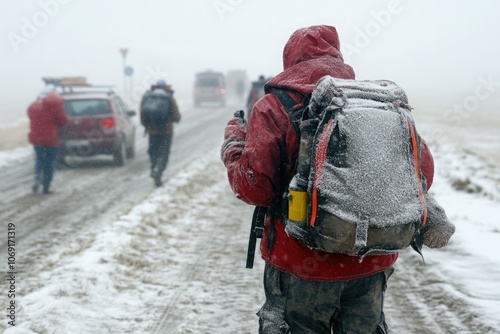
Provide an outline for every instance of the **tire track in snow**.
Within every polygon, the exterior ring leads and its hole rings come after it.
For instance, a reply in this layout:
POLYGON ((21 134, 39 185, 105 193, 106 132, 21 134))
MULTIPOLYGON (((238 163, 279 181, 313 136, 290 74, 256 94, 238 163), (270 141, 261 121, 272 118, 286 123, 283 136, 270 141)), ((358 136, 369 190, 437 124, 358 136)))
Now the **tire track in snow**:
MULTIPOLYGON (((440 334, 473 333, 496 333, 495 329, 483 323, 481 318, 480 311, 470 304, 462 291, 453 284, 453 279, 444 273, 439 273, 439 268, 433 270, 439 263, 429 263, 424 266, 419 256, 410 249, 401 253, 395 266, 396 270, 389 281, 386 296, 386 305, 385 309, 386 317, 391 332, 400 333, 440 334)), ((454 251, 456 256, 460 256, 457 250, 449 250, 443 249, 442 251, 454 251)))

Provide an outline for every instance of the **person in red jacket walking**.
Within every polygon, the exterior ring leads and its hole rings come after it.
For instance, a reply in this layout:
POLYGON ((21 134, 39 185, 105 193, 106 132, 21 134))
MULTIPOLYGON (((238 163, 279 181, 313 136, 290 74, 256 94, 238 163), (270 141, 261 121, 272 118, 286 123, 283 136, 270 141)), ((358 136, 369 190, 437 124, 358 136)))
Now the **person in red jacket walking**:
MULTIPOLYGON (((333 327, 333 333, 387 333, 383 310, 383 299, 387 281, 392 272, 398 254, 378 255, 367 255, 361 262, 359 257, 313 250, 297 239, 287 235, 279 215, 268 215, 264 225, 264 232, 260 247, 262 258, 266 263, 264 275, 265 303, 258 313, 260 326, 259 333, 330 333, 333 327)), ((230 186, 238 198, 251 205, 269 207, 276 207, 282 201, 282 196, 294 174, 299 146, 299 140, 289 115, 277 97, 271 93, 276 90, 285 90, 295 102, 297 108, 303 106, 320 78, 326 75, 342 79, 355 79, 353 68, 343 62, 337 31, 333 26, 320 25, 300 29, 293 33, 284 47, 283 58, 284 70, 265 85, 266 95, 254 105, 247 124, 239 111, 227 125, 221 152, 221 157, 226 167, 230 186)), ((421 155, 422 169, 429 190, 433 180, 434 168, 432 155, 422 139, 421 155)), ((439 231, 429 230, 424 237, 424 244, 440 239, 439 231)))
POLYGON ((36 156, 35 167, 35 182, 32 188, 33 192, 38 192, 39 186, 42 185, 44 194, 49 194, 57 157, 57 150, 60 143, 59 134, 59 128, 67 123, 68 120, 64 108, 64 101, 57 93, 54 85, 47 85, 34 102, 28 107, 28 116, 30 120, 30 132, 28 137, 31 144, 33 144, 36 156))

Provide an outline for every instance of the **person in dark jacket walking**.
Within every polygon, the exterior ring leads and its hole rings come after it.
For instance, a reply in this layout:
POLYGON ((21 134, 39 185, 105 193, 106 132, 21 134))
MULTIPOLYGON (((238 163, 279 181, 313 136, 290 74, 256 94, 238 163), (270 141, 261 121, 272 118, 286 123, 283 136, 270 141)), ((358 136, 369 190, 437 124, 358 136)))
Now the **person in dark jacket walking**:
MULTIPOLYGON (((398 254, 368 255, 361 261, 360 257, 337 253, 328 253, 309 248, 301 241, 288 235, 279 215, 268 215, 264 225, 264 233, 260 246, 262 257, 266 264, 264 274, 265 303, 258 313, 260 326, 259 333, 321 333, 330 334, 333 328, 333 333, 387 333, 383 310, 384 291, 398 254)), ((355 79, 353 68, 343 62, 337 31, 333 26, 320 25, 299 29, 293 33, 284 47, 283 58, 284 70, 265 84, 265 95, 254 105, 247 124, 239 112, 227 125, 221 150, 221 157, 226 167, 230 186, 238 198, 251 205, 269 207, 280 202, 288 184, 294 175, 299 146, 299 141, 290 117, 277 97, 271 94, 274 90, 285 90, 296 103, 296 107, 303 106, 320 78, 326 75, 342 79, 355 79)), ((431 187, 434 171, 433 158, 424 140, 421 140, 421 169, 427 183, 427 190, 431 187)), ((450 237, 438 229, 429 229, 424 237, 424 244, 434 246, 445 244, 450 237)))
MULTIPOLYGON (((267 81, 264 75, 260 75, 257 81, 253 81, 252 84, 250 92, 248 95, 247 104, 247 110, 249 114, 250 112, 255 104, 264 94, 264 88, 265 84, 267 81)), ((249 117, 248 113, 247 117, 249 117)))
MULTIPOLYGON (((160 187, 162 184, 162 174, 166 168, 169 158, 173 134, 173 123, 179 123, 181 116, 175 99, 173 96, 173 91, 170 85, 167 85, 164 80, 158 80, 158 82, 153 86, 151 91, 156 89, 165 91, 170 97, 171 119, 163 126, 149 126, 145 128, 149 136, 149 143, 148 152, 151 164, 151 176, 154 180, 155 186, 160 187)), ((144 124, 144 114, 141 107, 141 124, 144 124)), ((141 101, 141 106, 143 105, 141 101)))
POLYGON ((40 93, 36 101, 31 104, 28 109, 28 116, 30 120, 30 132, 28 138, 31 144, 33 144, 36 156, 35 169, 35 181, 32 188, 33 192, 37 193, 41 184, 45 195, 50 193, 50 186, 53 178, 57 156, 58 147, 60 143, 59 134, 59 128, 66 124, 68 120, 64 108, 64 100, 56 93, 54 85, 47 85, 44 90, 40 93))

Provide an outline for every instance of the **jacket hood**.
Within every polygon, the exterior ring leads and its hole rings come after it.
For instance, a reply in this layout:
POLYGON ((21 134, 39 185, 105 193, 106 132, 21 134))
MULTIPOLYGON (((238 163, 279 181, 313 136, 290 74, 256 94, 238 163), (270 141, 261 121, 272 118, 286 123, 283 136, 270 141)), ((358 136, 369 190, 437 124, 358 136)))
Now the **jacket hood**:
POLYGON ((334 26, 319 25, 300 29, 294 32, 289 39, 284 48, 283 55, 283 66, 285 70, 300 62, 319 58, 325 56, 329 56, 344 61, 340 50, 340 46, 338 34, 334 26))
POLYGON ((352 67, 344 63, 340 48, 339 38, 335 26, 318 25, 300 29, 294 32, 289 39, 284 48, 283 55, 283 63, 284 71, 279 74, 269 81, 266 85, 265 90, 267 94, 272 88, 285 89, 291 89, 306 94, 310 94, 314 88, 318 80, 325 75, 329 75, 336 78, 347 79, 354 79, 355 75, 352 67))
POLYGON ((57 92, 53 91, 54 92, 50 92, 41 100, 44 106, 48 108, 60 108, 62 104, 63 105, 64 105, 64 101, 63 99, 57 92))

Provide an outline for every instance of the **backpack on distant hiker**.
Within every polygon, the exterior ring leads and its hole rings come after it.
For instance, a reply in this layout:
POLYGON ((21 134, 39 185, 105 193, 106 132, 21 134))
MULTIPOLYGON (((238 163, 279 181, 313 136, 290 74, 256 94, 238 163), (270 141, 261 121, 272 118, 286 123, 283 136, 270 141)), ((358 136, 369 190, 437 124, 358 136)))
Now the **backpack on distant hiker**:
POLYGON ((165 126, 170 121, 172 116, 171 99, 171 95, 165 91, 161 89, 156 89, 151 91, 150 91, 145 94, 141 103, 142 123, 146 128, 154 127, 157 128, 165 126))
POLYGON ((393 253, 411 246, 420 253, 422 245, 420 230, 429 219, 438 220, 447 219, 444 211, 434 199, 427 194, 426 181, 420 169, 420 138, 416 130, 405 93, 398 85, 389 81, 361 81, 336 79, 327 75, 318 82, 305 109, 300 112, 298 121, 297 110, 292 110, 283 97, 279 98, 295 123, 300 123, 300 144, 297 171, 290 184, 285 200, 288 204, 288 214, 283 209, 285 228, 288 234, 304 241, 309 247, 328 252, 362 256, 369 254, 393 253))

